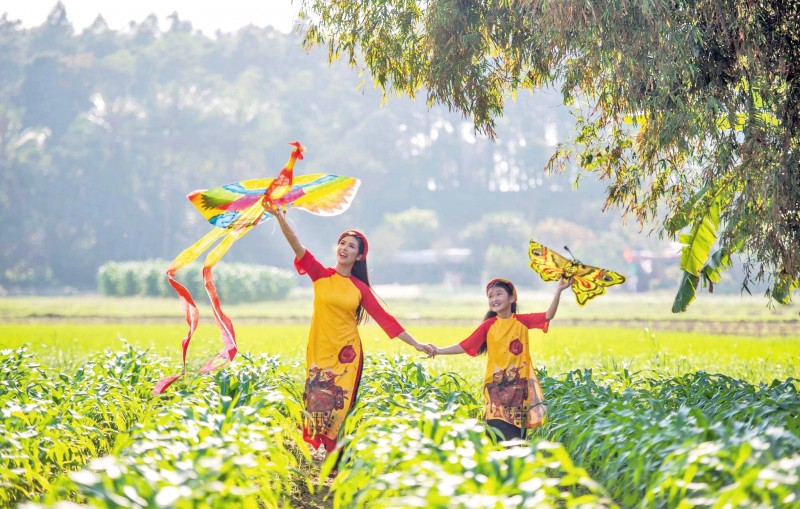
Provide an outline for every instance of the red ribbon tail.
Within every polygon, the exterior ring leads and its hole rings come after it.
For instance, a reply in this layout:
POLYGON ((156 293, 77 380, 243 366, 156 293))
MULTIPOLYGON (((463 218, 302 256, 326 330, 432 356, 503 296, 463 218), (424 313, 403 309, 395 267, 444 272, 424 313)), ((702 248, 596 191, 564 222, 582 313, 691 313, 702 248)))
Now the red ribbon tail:
POLYGON ((179 296, 182 308, 184 311, 186 322, 189 327, 188 331, 182 342, 182 352, 183 366, 185 370, 186 357, 187 351, 192 337, 197 327, 199 320, 199 311, 189 291, 180 283, 174 279, 174 272, 168 271, 169 282, 179 296))
POLYGON ((163 393, 169 386, 181 377, 185 373, 183 371, 176 375, 171 376, 163 378, 156 383, 152 395, 159 395, 163 393))
POLYGON ((158 381, 155 386, 153 391, 153 395, 157 395, 162 393, 173 383, 185 373, 187 351, 193 334, 197 327, 199 320, 199 311, 191 296, 190 292, 180 283, 175 278, 175 270, 168 270, 167 273, 169 283, 179 296, 180 302, 185 315, 186 322, 189 328, 186 335, 182 341, 182 362, 183 368, 180 374, 166 377, 158 381))
POLYGON ((206 364, 200 369, 200 373, 204 374, 209 373, 218 369, 228 364, 231 360, 227 352, 224 350, 208 360, 206 364))
POLYGON ((222 351, 207 362, 200 372, 205 373, 215 370, 233 360, 238 351, 238 349, 235 338, 235 331, 231 321, 222 310, 217 290, 213 282, 212 269, 211 265, 203 268, 203 279, 206 290, 209 296, 213 313, 217 324, 220 330, 224 347, 222 351))

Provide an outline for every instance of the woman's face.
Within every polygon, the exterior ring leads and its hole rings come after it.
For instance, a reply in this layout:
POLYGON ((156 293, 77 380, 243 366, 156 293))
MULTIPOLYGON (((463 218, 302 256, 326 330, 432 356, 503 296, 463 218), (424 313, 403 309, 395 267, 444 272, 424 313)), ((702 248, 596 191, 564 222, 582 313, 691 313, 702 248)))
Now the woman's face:
POLYGON ((515 299, 509 294, 505 288, 497 286, 489 287, 487 294, 489 309, 498 315, 503 316, 510 314, 511 306, 515 299))
POLYGON ((336 249, 337 260, 340 264, 347 265, 351 265, 363 258, 359 253, 359 246, 358 239, 353 236, 344 236, 339 242, 336 249))

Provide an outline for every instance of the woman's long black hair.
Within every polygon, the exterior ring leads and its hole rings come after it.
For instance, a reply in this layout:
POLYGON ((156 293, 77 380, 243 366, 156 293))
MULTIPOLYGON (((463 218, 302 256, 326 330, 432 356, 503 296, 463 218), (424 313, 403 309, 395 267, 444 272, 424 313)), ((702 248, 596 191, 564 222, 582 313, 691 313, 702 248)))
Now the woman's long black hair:
MULTIPOLYGON (((507 293, 510 297, 514 294, 514 290, 512 286, 502 281, 496 281, 486 288, 487 294, 488 294, 489 289, 495 287, 503 288, 507 293)), ((487 349, 487 343, 485 340, 478 350, 478 355, 486 354, 487 349)), ((497 313, 491 310, 489 310, 484 317, 483 321, 497 316, 497 313)), ((517 310, 517 301, 511 304, 511 312, 516 314, 517 310)))
MULTIPOLYGON (((365 257, 360 260, 355 261, 350 274, 361 281, 371 289, 368 273, 367 263, 365 257)), ((363 238, 359 235, 352 231, 346 231, 340 236, 339 241, 346 236, 351 236, 356 238, 358 246, 358 254, 363 256, 365 247, 363 238)), ((368 315, 360 303, 356 310, 356 322, 359 325, 367 321, 368 315)))

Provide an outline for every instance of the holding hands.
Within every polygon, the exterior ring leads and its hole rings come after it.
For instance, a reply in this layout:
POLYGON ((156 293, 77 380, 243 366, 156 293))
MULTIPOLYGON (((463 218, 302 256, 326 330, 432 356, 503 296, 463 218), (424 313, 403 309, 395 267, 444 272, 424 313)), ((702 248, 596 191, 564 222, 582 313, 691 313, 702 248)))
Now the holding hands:
POLYGON ((424 350, 427 355, 427 358, 433 358, 438 354, 440 353, 439 349, 440 348, 430 343, 428 344, 423 346, 424 350))
POLYGON ((435 356, 435 351, 431 349, 435 349, 436 347, 430 344, 424 344, 420 343, 409 333, 404 331, 400 334, 397 337, 413 348, 422 353, 425 353, 429 358, 435 356))
POLYGON ((430 358, 434 356, 436 347, 431 344, 421 344, 409 334, 407 332, 403 332, 397 337, 402 340, 414 348, 418 351, 426 354, 430 358))
POLYGON ((429 343, 424 345, 420 344, 418 350, 419 351, 426 354, 428 358, 433 358, 438 353, 437 348, 435 345, 429 343))

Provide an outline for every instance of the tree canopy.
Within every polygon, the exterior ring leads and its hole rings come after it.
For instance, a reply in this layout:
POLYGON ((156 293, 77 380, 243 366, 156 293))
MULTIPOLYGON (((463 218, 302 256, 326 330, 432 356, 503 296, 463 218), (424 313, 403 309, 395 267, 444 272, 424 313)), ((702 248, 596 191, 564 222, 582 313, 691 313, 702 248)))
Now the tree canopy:
POLYGON ((558 86, 566 103, 577 106, 574 138, 558 147, 546 167, 553 172, 574 165, 597 176, 607 184, 606 207, 615 207, 644 224, 656 221, 661 233, 684 244, 681 266, 685 275, 672 310, 685 310, 700 283, 713 287, 736 254, 746 263, 742 284, 745 290, 754 282, 768 281, 770 297, 787 304, 800 280, 800 1, 792 0, 598 0, 479 0, 376 0, 368 2, 302 1, 305 47, 327 46, 329 60, 343 59, 369 73, 386 95, 425 95, 429 105, 443 104, 472 118, 476 130, 494 137, 496 121, 508 107, 507 101, 522 91, 558 86))

